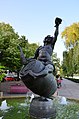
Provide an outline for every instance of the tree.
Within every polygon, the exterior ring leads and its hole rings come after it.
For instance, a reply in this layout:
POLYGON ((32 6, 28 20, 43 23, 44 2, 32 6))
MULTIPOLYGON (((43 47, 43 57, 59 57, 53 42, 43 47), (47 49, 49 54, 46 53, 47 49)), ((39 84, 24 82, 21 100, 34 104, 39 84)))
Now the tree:
POLYGON ((70 26, 65 28, 65 29, 61 34, 62 38, 65 38, 65 45, 67 49, 70 48, 74 47, 79 40, 79 23, 74 23, 70 26))
POLYGON ((55 67, 56 72, 54 73, 58 73, 59 72, 61 67, 60 64, 60 60, 61 59, 57 58, 57 53, 53 52, 52 57, 52 61, 55 67))
MULTIPOLYGON (((15 59, 17 59, 17 51, 16 53, 17 49, 17 45, 19 44, 18 40, 19 36, 17 32, 16 34, 13 28, 11 27, 13 26, 8 25, 10 24, 0 23, 0 47, 2 54, 2 60, 1 61, 2 65, 6 65, 4 66, 14 68, 15 64, 15 59), (16 54, 16 58, 15 56, 16 54)), ((17 60, 16 61, 17 63, 17 60)))
POLYGON ((0 23, 0 58, 1 56, 0 61, 2 66, 3 65, 11 70, 15 70, 19 69, 22 65, 20 59, 20 52, 18 48, 18 46, 19 44, 22 48, 27 58, 28 57, 33 56, 35 49, 36 51, 37 45, 38 44, 29 44, 28 41, 25 36, 21 36, 21 38, 15 31, 10 24, 0 23))
POLYGON ((79 50, 78 52, 79 46, 79 23, 74 23, 70 26, 65 28, 65 30, 63 31, 61 35, 62 35, 62 38, 65 38, 65 43, 64 41, 67 51, 67 55, 68 56, 64 55, 63 60, 63 69, 65 66, 65 71, 67 72, 64 72, 68 75, 72 75, 73 77, 73 74, 79 74, 79 50))
POLYGON ((2 81, 5 76, 5 67, 0 65, 0 83, 2 81))

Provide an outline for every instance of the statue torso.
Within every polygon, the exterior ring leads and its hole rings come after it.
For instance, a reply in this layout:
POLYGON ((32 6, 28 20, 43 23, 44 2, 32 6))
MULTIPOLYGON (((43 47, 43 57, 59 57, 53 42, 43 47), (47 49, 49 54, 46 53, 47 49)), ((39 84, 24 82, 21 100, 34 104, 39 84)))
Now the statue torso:
POLYGON ((51 61, 52 52, 52 48, 51 45, 47 45, 45 46, 41 46, 39 49, 39 55, 38 59, 41 60, 47 61, 51 61))

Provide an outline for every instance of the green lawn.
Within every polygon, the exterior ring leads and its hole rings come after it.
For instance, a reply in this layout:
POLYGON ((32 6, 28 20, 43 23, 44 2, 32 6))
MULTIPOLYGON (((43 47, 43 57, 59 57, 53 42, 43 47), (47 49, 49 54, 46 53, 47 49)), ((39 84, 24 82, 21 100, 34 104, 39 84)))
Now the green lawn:
MULTIPOLYGON (((29 103, 30 104, 28 99, 26 100, 25 101, 25 97, 24 99, 7 99, 7 103, 9 107, 12 107, 6 111, 4 111, 0 110, 0 117, 4 116, 3 117, 2 119, 30 119, 29 112, 29 105, 30 107, 29 103)), ((56 102, 57 111, 57 115, 56 119, 79 119, 79 103, 77 102, 76 104, 73 100, 73 102, 68 104, 69 105, 61 105, 57 103, 56 102)), ((1 102, 0 100, 0 106, 1 104, 2 100, 1 102)))
POLYGON ((8 112, 4 111, 1 111, 0 109, 0 117, 3 116, 3 119, 30 119, 29 116, 29 104, 27 101, 27 105, 23 106, 20 104, 25 104, 25 99, 9 99, 11 100, 7 100, 7 103, 10 108, 11 105, 11 108, 6 111, 8 112))

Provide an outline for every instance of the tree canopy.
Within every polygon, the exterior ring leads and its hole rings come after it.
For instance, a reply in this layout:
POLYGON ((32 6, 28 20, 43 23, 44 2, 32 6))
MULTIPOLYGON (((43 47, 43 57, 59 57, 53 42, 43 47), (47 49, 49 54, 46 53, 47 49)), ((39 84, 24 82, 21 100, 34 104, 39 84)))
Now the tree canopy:
POLYGON ((70 26, 65 28, 65 29, 62 33, 61 35, 63 39, 64 37, 65 39, 65 44, 66 48, 69 48, 74 47, 79 40, 79 23, 74 23, 70 26))
POLYGON ((72 75, 73 77, 73 74, 79 74, 79 23, 74 23, 70 26, 65 28, 65 29, 62 33, 61 35, 63 36, 61 37, 65 39, 65 43, 64 41, 67 51, 63 53, 63 69, 65 74, 68 75, 72 75))
POLYGON ((10 24, 7 24, 2 22, 1 24, 0 22, 0 60, 1 64, 5 66, 6 67, 11 68, 9 69, 13 69, 15 70, 21 67, 20 54, 20 50, 19 52, 18 45, 19 45, 21 46, 26 57, 28 57, 33 56, 33 55, 35 51, 38 46, 38 45, 34 43, 32 44, 28 43, 28 41, 25 36, 19 36, 18 33, 15 32, 15 31, 10 24))

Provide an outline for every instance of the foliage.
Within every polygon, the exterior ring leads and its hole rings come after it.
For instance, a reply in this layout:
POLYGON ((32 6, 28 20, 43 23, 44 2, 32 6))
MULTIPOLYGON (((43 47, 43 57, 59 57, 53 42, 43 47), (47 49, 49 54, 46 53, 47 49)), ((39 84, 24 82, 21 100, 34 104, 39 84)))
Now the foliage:
POLYGON ((62 34, 62 38, 65 38, 65 44, 66 48, 70 48, 75 46, 74 45, 79 41, 79 23, 74 23, 70 26, 65 28, 66 29, 62 32, 61 36, 62 34))
POLYGON ((65 42, 64 42, 67 49, 67 51, 63 53, 63 64, 62 65, 64 74, 69 76, 73 76, 73 74, 79 74, 79 23, 75 23, 70 26, 65 28, 65 29, 62 33, 62 38, 65 38, 65 42))
POLYGON ((2 52, 2 55, 1 62, 4 66, 9 67, 11 65, 12 68, 14 63, 15 65, 15 60, 13 59, 17 57, 14 56, 16 55, 16 51, 17 47, 16 48, 17 45, 16 44, 20 43, 18 41, 18 37, 19 37, 17 33, 15 33, 14 28, 13 30, 12 26, 8 25, 10 24, 0 23, 0 48, 2 52))
POLYGON ((28 41, 25 36, 21 36, 21 37, 17 34, 19 33, 16 33, 14 29, 9 24, 1 23, 0 24, 0 60, 1 64, 8 68, 8 69, 12 70, 16 70, 20 69, 20 68, 22 65, 20 59, 20 52, 18 48, 18 44, 19 45, 22 47, 23 51, 27 58, 28 57, 33 56, 34 53, 37 47, 37 44, 29 44, 28 41))
POLYGON ((55 68, 57 74, 59 70, 60 72, 60 66, 61 68, 60 64, 60 60, 61 59, 57 58, 57 53, 53 52, 52 57, 52 61, 55 67, 55 68))
POLYGON ((75 78, 67 77, 65 78, 74 82, 79 83, 79 78, 75 78))
POLYGON ((79 74, 79 53, 77 53, 77 50, 79 49, 74 49, 77 47, 75 47, 71 49, 70 50, 63 53, 63 62, 62 67, 65 75, 69 76, 73 76, 73 74, 79 74))
POLYGON ((2 81, 6 74, 3 72, 1 73, 0 74, 0 81, 2 81))
POLYGON ((4 66, 0 66, 0 81, 2 81, 2 80, 5 76, 5 69, 4 71, 5 67, 4 66))
POLYGON ((30 104, 26 105, 28 106, 22 106, 19 104, 24 104, 24 102, 25 104, 24 99, 11 99, 7 101, 9 107, 12 106, 10 109, 9 108, 7 112, 3 111, 0 110, 0 118, 2 115, 4 119, 14 119, 12 118, 17 119, 30 119, 29 114, 29 109, 28 111, 29 107, 28 105, 30 104))
POLYGON ((58 108, 57 116, 56 119, 78 119, 79 117, 78 111, 79 109, 79 105, 73 102, 73 104, 65 105, 56 107, 58 108))

